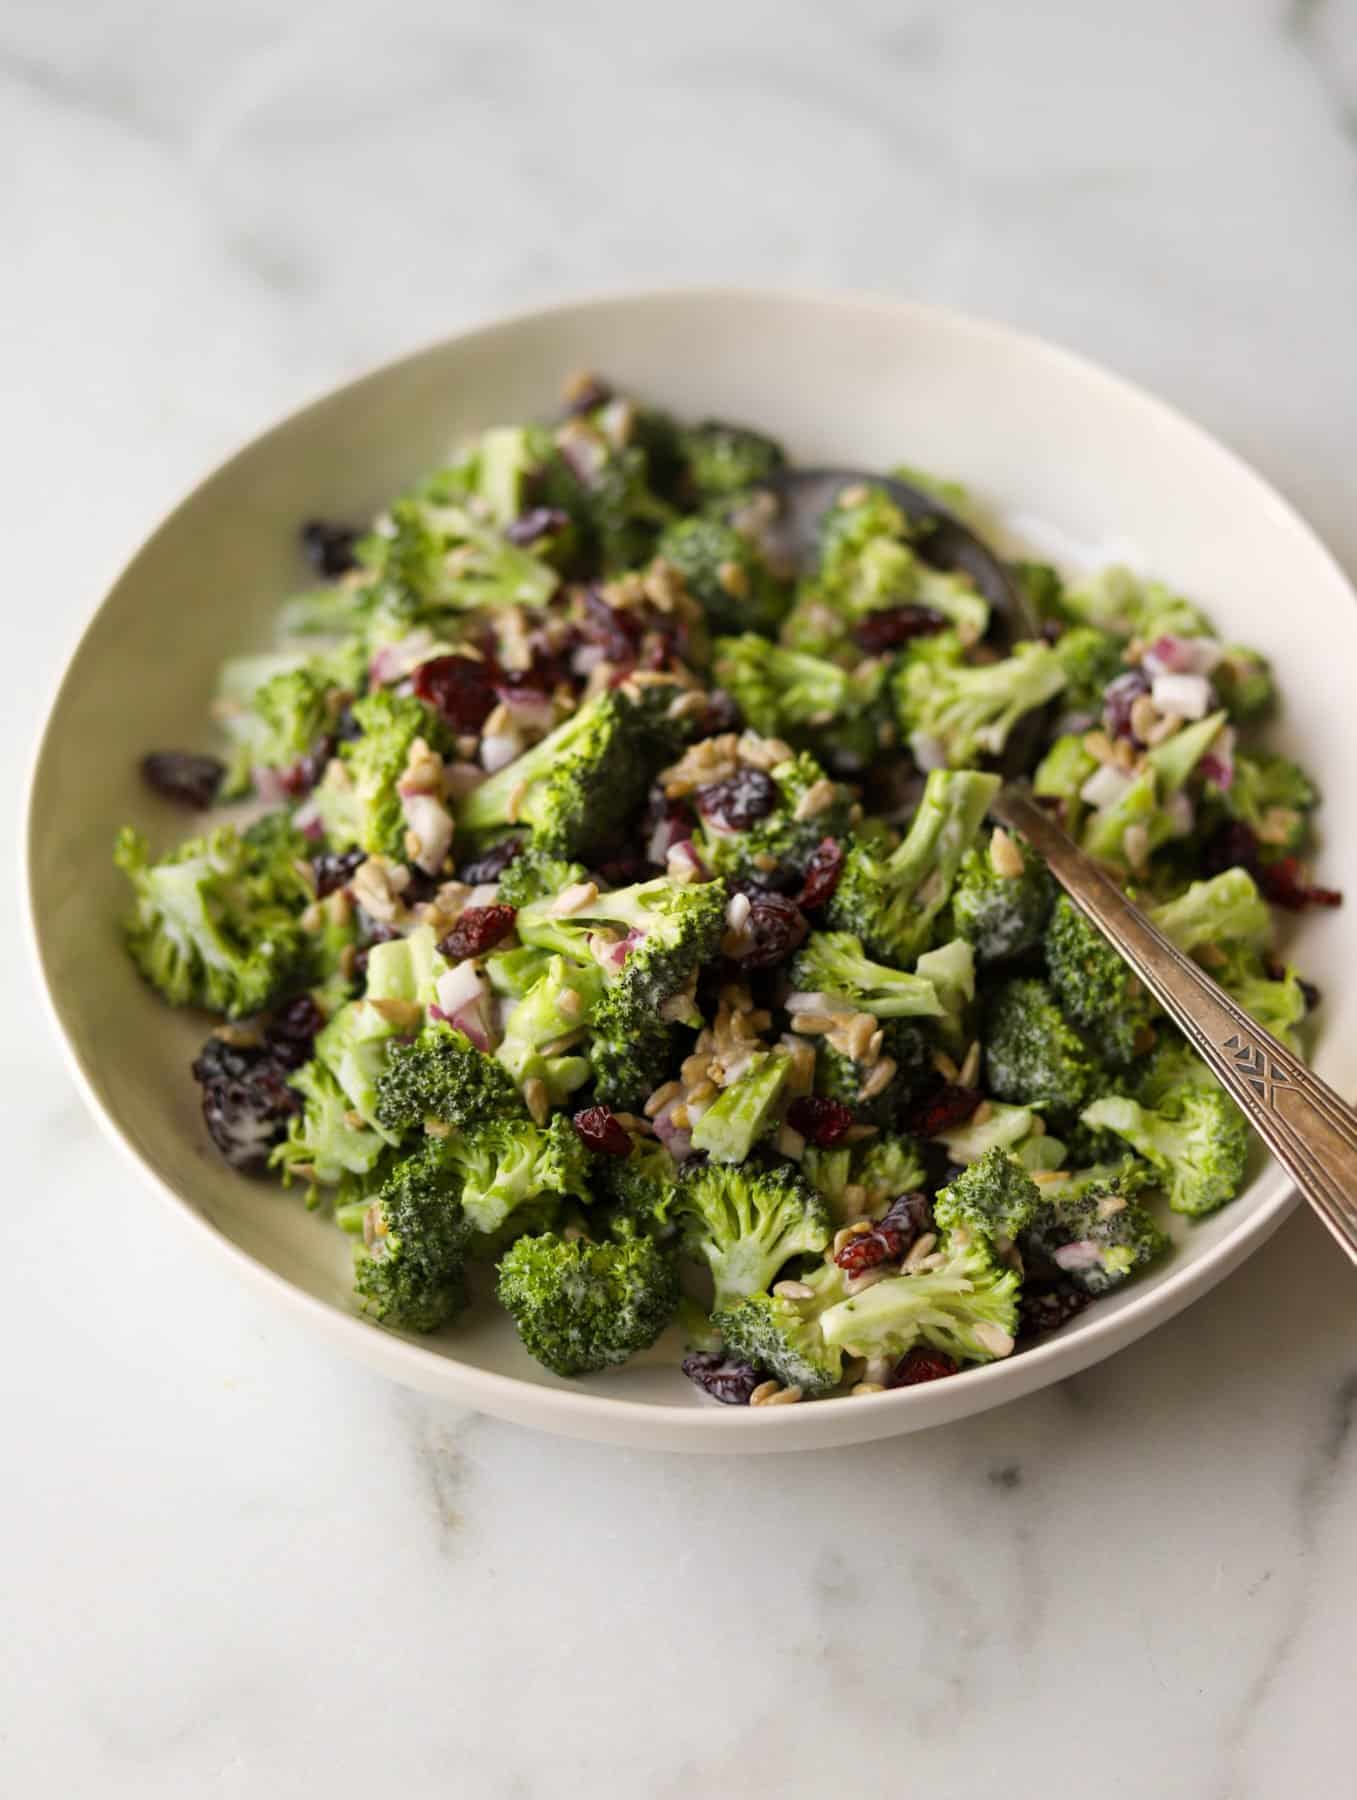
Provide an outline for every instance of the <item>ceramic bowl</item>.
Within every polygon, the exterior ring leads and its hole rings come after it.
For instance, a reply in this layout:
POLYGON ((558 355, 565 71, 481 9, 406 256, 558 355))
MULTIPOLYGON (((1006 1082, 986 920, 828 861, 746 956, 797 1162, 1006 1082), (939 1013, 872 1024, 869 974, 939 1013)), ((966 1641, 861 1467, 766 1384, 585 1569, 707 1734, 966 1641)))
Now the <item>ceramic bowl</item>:
MULTIPOLYGON (((205 708, 222 658, 266 643, 277 602, 303 581, 297 524, 310 516, 365 518, 469 432, 549 411, 569 372, 598 367, 623 388, 686 415, 745 419, 782 438, 795 458, 872 468, 903 461, 960 478, 1011 538, 1077 566, 1116 558, 1162 577, 1202 603, 1226 635, 1260 647, 1273 659, 1287 704, 1274 742, 1302 756, 1328 794, 1322 860, 1325 882, 1357 891, 1357 798, 1345 778, 1357 644, 1355 595, 1334 561, 1292 508, 1234 455, 1164 404, 1074 355, 995 324, 915 305, 861 298, 718 290, 642 293, 553 306, 460 334, 339 388, 263 434, 200 484, 154 533, 103 600, 69 661, 36 759, 28 831, 29 899, 38 964, 79 1085, 105 1128, 209 1248, 354 1355, 404 1381, 485 1411, 559 1432, 639 1446, 729 1452, 839 1445, 938 1424, 1031 1392, 1127 1345, 1219 1281, 1268 1237, 1294 1202, 1286 1177, 1261 1159, 1247 1190, 1221 1214, 1180 1231, 1173 1258, 1039 1347, 948 1381, 878 1396, 768 1409, 725 1408, 701 1398, 676 1369, 676 1343, 611 1374, 565 1383, 534 1364, 493 1305, 465 1327, 427 1340, 396 1335, 355 1315, 349 1299, 347 1243, 330 1222, 272 1184, 233 1176, 208 1143, 188 1069, 204 1023, 160 1006, 120 952, 118 922, 126 897, 109 855, 117 827, 130 820, 167 845, 187 821, 142 788, 135 765, 148 747, 209 745, 205 708)), ((1326 993, 1314 1059, 1340 1091, 1357 1092, 1357 1014, 1339 1003, 1357 924, 1351 909, 1303 920, 1303 969, 1326 993)))

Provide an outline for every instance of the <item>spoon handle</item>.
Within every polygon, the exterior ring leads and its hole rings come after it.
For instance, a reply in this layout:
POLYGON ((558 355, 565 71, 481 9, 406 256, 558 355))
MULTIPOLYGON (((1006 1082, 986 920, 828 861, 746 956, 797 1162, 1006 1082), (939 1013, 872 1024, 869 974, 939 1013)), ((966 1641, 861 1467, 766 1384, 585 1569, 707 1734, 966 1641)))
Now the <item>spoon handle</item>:
POLYGON ((1205 972, 1161 933, 1092 859, 1085 855, 1023 788, 1011 784, 1002 789, 991 809, 993 817, 1021 833, 1046 863, 1073 903, 1112 943, 1221 1082, 1348 1255, 1357 1263, 1357 1112, 1292 1053, 1247 1016, 1205 972))

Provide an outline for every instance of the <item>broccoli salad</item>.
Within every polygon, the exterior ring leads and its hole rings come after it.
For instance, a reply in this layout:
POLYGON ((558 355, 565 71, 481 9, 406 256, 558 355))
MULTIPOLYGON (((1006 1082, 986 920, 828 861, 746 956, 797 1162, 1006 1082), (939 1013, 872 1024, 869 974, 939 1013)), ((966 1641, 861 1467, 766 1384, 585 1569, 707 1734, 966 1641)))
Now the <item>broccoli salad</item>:
MULTIPOLYGON (((350 1237, 355 1305, 388 1328, 431 1333, 499 1300, 531 1355, 560 1377, 602 1370, 648 1350, 669 1329, 685 1374, 715 1402, 760 1405, 879 1393, 1010 1356, 1168 1253, 1167 1217, 1211 1214, 1241 1190, 1248 1146, 1243 1117, 1132 975, 1019 839, 987 824, 997 758, 1022 720, 1036 795, 1253 1017, 1294 1049, 1318 995, 1274 949, 1274 910, 1337 904, 1301 861, 1317 795, 1304 771, 1256 740, 1275 697, 1266 659, 1224 640, 1190 600, 1121 568, 1074 580, 1036 562, 1012 565, 1042 630, 1007 648, 975 586, 943 566, 881 487, 844 486, 821 522, 813 567, 788 569, 770 548, 781 447, 757 430, 715 422, 687 426, 588 377, 575 381, 555 422, 493 429, 392 503, 369 530, 312 521, 301 533, 317 582, 282 605, 276 647, 226 664, 211 708, 221 752, 156 751, 141 766, 151 788, 188 808, 243 802, 167 852, 126 828, 115 852, 132 890, 125 940, 138 970, 166 1002, 219 1016, 193 1065, 210 1139, 236 1171, 273 1175, 350 1237)), ((964 491, 934 484, 964 514, 964 491)))

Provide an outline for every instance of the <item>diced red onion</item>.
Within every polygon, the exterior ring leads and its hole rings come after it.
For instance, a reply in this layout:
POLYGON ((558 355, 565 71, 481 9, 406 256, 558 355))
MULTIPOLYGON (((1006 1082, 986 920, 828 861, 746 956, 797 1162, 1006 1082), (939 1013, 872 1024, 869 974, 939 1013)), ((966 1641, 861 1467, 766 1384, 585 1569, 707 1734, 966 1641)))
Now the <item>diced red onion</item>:
POLYGON ((685 839, 671 846, 666 855, 666 867, 672 878, 681 881, 705 881, 710 878, 708 871, 693 847, 691 840, 685 839))
POLYGON ((1222 645, 1210 638, 1190 638, 1167 634, 1155 640, 1142 655, 1142 666, 1151 677, 1169 673, 1207 675, 1217 666, 1223 654, 1222 645))
POLYGON ((661 1111, 652 1122, 656 1135, 665 1146, 676 1161, 683 1161, 694 1152, 690 1131, 674 1126, 672 1114, 679 1102, 675 1101, 661 1111))
POLYGON ((487 734, 481 741, 480 752, 482 766, 487 774, 491 774, 508 765, 520 754, 523 747, 521 740, 516 732, 487 734))
POLYGON ((418 841, 419 847, 414 859, 421 870, 430 875, 436 874, 441 868, 453 840, 453 821, 441 802, 430 793, 401 793, 402 813, 408 827, 418 841))
POLYGON ((1191 720, 1199 720, 1205 717, 1211 708, 1212 696, 1211 685, 1205 675, 1196 673, 1162 673, 1155 676, 1151 691, 1152 701, 1160 712, 1191 720))
POLYGON ((444 764, 444 790, 448 797, 455 801, 465 797, 481 785, 486 778, 486 771, 469 762, 453 761, 444 764))
POLYGON ((373 653, 369 663, 369 678, 372 686, 388 685, 406 675, 421 662, 427 659, 427 654, 436 641, 430 629, 421 627, 398 641, 381 646, 373 653))
POLYGON ((288 797, 286 788, 279 771, 267 766, 257 766, 252 771, 253 785, 260 800, 270 807, 278 807, 285 804, 288 797))
POLYGON ((1111 764, 1101 764, 1080 788, 1080 798, 1090 805, 1100 810, 1116 805, 1135 783, 1133 777, 1111 764))
POLYGON ((526 688, 496 687, 496 694, 509 711, 515 726, 524 731, 540 736, 550 732, 555 721, 555 710, 551 697, 536 689, 526 688))
POLYGON ((1225 726, 1216 736, 1210 748, 1201 759, 1198 766, 1204 778, 1212 783, 1223 792, 1228 791, 1233 782, 1235 773, 1234 754, 1236 735, 1233 727, 1225 726))
POLYGON ((468 959, 458 963, 438 976, 435 987, 438 1004, 446 1014, 451 1015, 480 1000, 487 992, 484 979, 473 961, 468 959))
POLYGON ((1100 1260, 1101 1253, 1098 1246, 1094 1241, 1086 1239, 1077 1241, 1058 1247, 1053 1253, 1053 1259, 1057 1266, 1066 1271, 1082 1270, 1096 1266, 1100 1260))
POLYGON ((947 753, 945 747, 939 739, 924 733, 915 733, 910 739, 910 746, 915 762, 921 770, 929 771, 947 767, 947 753))
POLYGON ((1171 822, 1174 836, 1183 837, 1190 835, 1195 825, 1195 807, 1191 798, 1186 792, 1181 790, 1170 797, 1164 809, 1171 822))

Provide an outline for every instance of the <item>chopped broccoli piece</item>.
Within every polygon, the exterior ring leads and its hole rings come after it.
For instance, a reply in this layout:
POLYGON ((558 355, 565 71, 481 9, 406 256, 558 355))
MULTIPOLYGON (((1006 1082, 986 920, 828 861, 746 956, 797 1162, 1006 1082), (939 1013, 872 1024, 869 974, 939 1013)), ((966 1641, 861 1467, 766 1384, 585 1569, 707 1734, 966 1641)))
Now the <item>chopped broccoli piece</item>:
POLYGON ((1204 945, 1237 942, 1263 947, 1271 941, 1273 929, 1271 914, 1252 877, 1243 869, 1236 866, 1208 879, 1194 882, 1179 897, 1150 909, 1150 919, 1183 951, 1187 954, 1204 945))
POLYGON ((1205 756, 1227 720, 1224 712, 1218 712, 1188 726, 1147 752, 1144 769, 1117 802, 1090 815, 1081 832, 1084 849, 1102 861, 1125 864, 1132 862, 1125 849, 1126 832, 1133 826, 1141 829, 1147 853, 1155 850, 1183 832, 1168 804, 1183 790, 1199 761, 1205 756))
POLYGON ((746 1295, 769 1289, 783 1265, 794 1257, 819 1254, 828 1246, 831 1232, 830 1218, 822 1196, 791 1169, 709 1163, 684 1168, 680 1179, 677 1206, 687 1251, 710 1266, 715 1288, 714 1311, 724 1311, 746 1295))
POLYGON ((587 1047, 596 1100, 615 1109, 627 1110, 640 1105, 665 1080, 674 1062, 674 1029, 662 1019, 647 1016, 635 993, 616 987, 603 995, 590 1022, 591 1032, 587 1047))
POLYGON ((1319 795, 1302 768, 1282 755, 1261 751, 1235 751, 1234 778, 1226 791, 1214 790, 1228 815, 1251 828, 1265 855, 1293 853, 1301 848, 1309 829, 1309 816, 1318 802, 1319 795))
POLYGON ((858 937, 843 931, 813 931, 795 958, 790 970, 793 986, 806 993, 824 996, 833 1003, 826 1010, 832 1011, 850 1008, 871 1013, 877 1018, 912 1017, 941 1017, 945 1011, 933 983, 925 977, 905 973, 869 959, 858 937))
POLYGON ((1057 569, 1049 564, 1028 560, 1019 560, 1009 565, 1009 572, 1018 585, 1036 619, 1042 624, 1051 623, 1064 624, 1068 618, 1064 602, 1064 583, 1057 569))
MULTIPOLYGON (((487 779, 464 799, 458 811, 458 829, 471 834, 497 833, 512 825, 532 827, 534 846, 556 857, 585 860, 618 838, 674 743, 656 719, 654 702, 638 703, 617 689, 587 703, 544 738, 487 779)), ((647 690, 669 699, 668 688, 647 690)))
POLYGON ((571 1377, 617 1365, 653 1344, 667 1326, 678 1304, 679 1290, 672 1257, 646 1236, 602 1243, 545 1235, 520 1238, 499 1262, 496 1295, 513 1318, 524 1346, 542 1364, 560 1376, 571 1377))
POLYGON ((1054 645, 1054 654, 1066 677, 1062 706, 1069 712, 1098 714, 1102 711, 1104 689, 1125 670, 1122 641, 1114 635, 1091 626, 1076 626, 1064 632, 1054 645))
POLYGON ((825 1037, 819 1038, 816 1057, 815 1092, 822 1097, 850 1106, 859 1122, 886 1127, 895 1123, 933 1082, 932 1048, 922 1029, 898 1017, 882 1020, 880 1054, 873 1060, 857 1058, 825 1037))
POLYGON ((1124 567, 1114 565, 1064 591, 1064 610, 1075 622, 1092 625, 1127 638, 1136 637, 1148 641, 1165 634, 1186 636, 1209 635, 1210 627, 1203 614, 1186 600, 1173 594, 1161 583, 1143 580, 1124 567))
POLYGON ((1131 1197, 1139 1184, 1133 1174, 1128 1183, 1115 1178, 1087 1181, 1063 1190, 1050 1183, 1041 1190, 1041 1204, 1018 1238, 1024 1257, 1053 1266, 1085 1292, 1095 1297, 1114 1290, 1169 1249, 1169 1238, 1151 1215, 1131 1197))
POLYGON ((460 1128, 493 1117, 521 1117, 524 1108, 507 1070, 492 1057, 475 1048, 463 1034, 443 1023, 428 1025, 414 1041, 393 1043, 377 1083, 376 1116, 383 1129, 397 1134, 417 1129, 430 1120, 460 1128))
POLYGON ((863 1213, 869 1216, 880 1215, 895 1198, 924 1189, 926 1176, 917 1144, 911 1139, 893 1134, 883 1134, 860 1145, 852 1151, 852 1183, 864 1190, 863 1213))
POLYGON ((961 1361, 988 1362, 1011 1354, 1017 1325, 1018 1276, 1012 1269, 996 1266, 982 1240, 975 1239, 963 1245, 955 1240, 944 1240, 945 1262, 935 1270, 887 1279, 829 1308, 819 1319, 824 1342, 855 1355, 896 1359, 921 1342, 961 1361))
POLYGON ((1243 1181, 1248 1139, 1247 1127, 1242 1115, 1221 1088, 1192 1086, 1168 1094, 1157 1111, 1124 1096, 1108 1095, 1097 1100, 1080 1115, 1084 1126, 1118 1133, 1162 1175, 1173 1211, 1196 1216, 1211 1212, 1235 1197, 1243 1181))
POLYGON ((589 1154, 569 1118, 557 1113, 545 1127, 524 1118, 503 1117, 480 1120, 436 1142, 444 1165, 457 1174, 462 1210, 475 1237, 473 1244, 476 1255, 497 1249, 509 1236, 552 1223, 562 1201, 570 1197, 585 1203, 592 1201, 589 1154))
POLYGON ((974 846, 964 857, 952 895, 952 917, 955 931, 973 946, 976 960, 983 966, 1004 960, 1034 948, 1042 941, 1057 889, 1044 863, 1014 839, 1009 843, 1021 858, 1021 873, 1010 875, 1006 858, 997 857, 993 845, 985 852, 974 846))
POLYGON ((223 791, 228 798, 249 792, 255 769, 275 770, 292 792, 314 784, 316 762, 322 757, 345 695, 356 691, 366 682, 366 660, 362 640, 355 637, 338 651, 271 674, 249 696, 247 705, 225 713, 224 724, 236 747, 223 791))
POLYGON ((171 1006, 198 1006, 233 1018, 260 1011, 277 1000, 304 975, 307 944, 297 916, 310 900, 310 891, 283 850, 225 826, 183 843, 163 859, 153 863, 145 838, 126 827, 116 841, 115 862, 133 884, 134 904, 126 925, 128 950, 141 973, 171 1006))
POLYGON ((1146 1031, 1159 1009, 1120 955, 1065 895, 1057 897, 1044 942, 1049 982, 1066 1016, 1090 1035, 1101 1057, 1112 1066, 1125 1066, 1143 1049, 1146 1031))
POLYGON ((630 1154, 624 1158, 608 1156, 599 1158, 599 1180, 607 1201, 605 1213, 610 1235, 622 1237, 640 1233, 666 1242, 674 1237, 678 1228, 674 1218, 679 1166, 665 1146, 654 1137, 635 1137, 630 1154))
POLYGON ((1085 746, 1081 735, 1065 734, 1056 739, 1033 774, 1033 792, 1038 798, 1055 799, 1063 802, 1065 826, 1074 835, 1078 834, 1084 807, 1079 795, 1083 785, 1098 767, 1097 761, 1085 746))
POLYGON ((1067 1023, 1048 984, 1033 978, 1017 978, 1004 983, 991 996, 986 1013, 984 1058, 988 1091, 1001 1099, 1034 1106, 1058 1115, 1076 1115, 1102 1083, 1100 1072, 1079 1034, 1067 1023))
POLYGON ((271 1152, 270 1165, 280 1170, 285 1186, 299 1175, 310 1185, 342 1186, 347 1176, 364 1176, 375 1168, 387 1147, 383 1136, 368 1126, 355 1127, 350 1121, 351 1103, 326 1063, 313 1057, 289 1078, 289 1085, 301 1096, 303 1111, 290 1119, 286 1138, 271 1152))
POLYGON ((495 1054, 521 1091, 526 1093, 530 1082, 541 1082, 552 1105, 558 1105, 590 1079, 590 1064, 584 1055, 574 1053, 574 1045, 583 1037, 585 1023, 601 996, 602 976, 596 965, 573 964, 557 955, 508 1016, 503 1039, 495 1054))
POLYGON ((908 659, 895 679, 895 698, 899 727, 922 766, 932 766, 941 761, 953 769, 974 765, 983 755, 1000 755, 1017 720, 1050 700, 1064 688, 1067 674, 1054 648, 1042 641, 1017 644, 1009 657, 987 664, 945 666, 908 659))
POLYGON ((823 1312, 848 1296, 844 1273, 831 1261, 810 1272, 803 1283, 813 1291, 808 1297, 793 1299, 765 1292, 755 1293, 713 1316, 712 1323, 720 1332, 726 1354, 738 1357, 789 1386, 799 1387, 804 1398, 816 1398, 833 1390, 842 1380, 842 1349, 825 1343, 818 1325, 823 1312))
POLYGON ((1035 1115, 1030 1107, 991 1101, 989 1115, 978 1124, 968 1121, 939 1134, 938 1141, 945 1145, 950 1160, 961 1165, 967 1165, 977 1162, 995 1147, 1017 1154, 1031 1133, 1035 1115))
POLYGON ((932 982, 943 1008, 943 1016, 928 1027, 946 1047, 960 1054, 969 1043, 968 1012, 976 990, 975 956, 971 946, 964 938, 957 937, 921 954, 916 962, 916 973, 932 982))
POLYGON ((535 900, 552 898, 586 878, 587 872, 581 863, 564 860, 540 847, 530 844, 514 857, 499 877, 497 898, 502 903, 520 908, 535 900))
POLYGON ((555 434, 559 453, 545 473, 541 497, 546 504, 560 506, 572 517, 591 555, 606 575, 636 568, 649 561, 659 532, 674 518, 674 508, 656 491, 651 452, 657 447, 653 435, 635 431, 640 415, 626 403, 612 402, 588 416, 569 419, 555 434))
POLYGON ((849 769, 868 765, 881 749, 880 728, 887 718, 881 704, 885 687, 886 663, 868 660, 850 671, 827 659, 782 647, 749 630, 740 636, 719 638, 715 645, 714 677, 718 685, 733 697, 748 725, 765 736, 779 737, 849 769))
POLYGON ((912 963, 928 946, 935 921, 948 900, 960 865, 1000 784, 996 776, 969 771, 934 770, 929 776, 907 835, 896 850, 884 857, 868 846, 854 843, 847 849, 839 882, 828 908, 829 925, 857 936, 873 956, 895 964, 912 963))
POLYGON ((764 480, 786 464, 785 454, 777 441, 745 427, 709 420, 679 432, 679 446, 687 478, 699 501, 720 501, 739 494, 764 480))
POLYGON ((766 879, 769 858, 784 872, 801 875, 812 854, 826 837, 841 837, 848 829, 851 800, 844 787, 830 783, 818 761, 803 751, 788 761, 779 763, 769 772, 778 794, 773 809, 745 829, 729 829, 705 818, 693 841, 700 857, 716 874, 766 879), (826 805, 806 811, 801 802, 816 788, 826 795, 826 805))
MULTIPOLYGON (((1148 1108, 1158 1109, 1176 1095, 1190 1087, 1214 1088, 1220 1084, 1207 1066, 1172 1028, 1162 1025, 1153 1052, 1137 1069, 1133 1092, 1135 1098, 1148 1108)), ((1104 1130, 1097 1134, 1105 1139, 1113 1135, 1104 1130)), ((1120 1150, 1120 1141, 1113 1136, 1112 1140, 1120 1150)))
POLYGON ((934 1211, 937 1224, 950 1231, 962 1229, 973 1236, 1013 1240, 1031 1222, 1041 1202, 1041 1191, 1017 1161, 997 1145, 989 1149, 935 1196, 934 1211))
POLYGON ((717 1163, 742 1163, 756 1143, 771 1127, 790 1072, 790 1055, 785 1049, 754 1053, 747 1068, 702 1112, 691 1132, 693 1147, 708 1154, 717 1163))
POLYGON ((789 608, 791 589, 775 575, 751 538, 716 518, 696 516, 679 519, 665 529, 657 544, 657 555, 678 571, 689 594, 700 606, 714 632, 739 632, 747 628, 767 632, 774 631, 789 608))
POLYGON ((362 1243, 355 1246, 355 1291, 366 1310, 382 1321, 414 1331, 429 1332, 452 1320, 467 1304, 463 1263, 470 1230, 458 1198, 457 1183, 444 1168, 433 1145, 399 1164, 362 1216, 362 1243))
POLYGON ((1238 645, 1226 647, 1211 675, 1212 685, 1233 722, 1240 724, 1251 723, 1270 714, 1276 702, 1276 688, 1268 661, 1261 653, 1238 645))
POLYGON ((494 527, 475 518, 467 508, 406 498, 390 508, 390 526, 363 539, 357 552, 370 573, 365 592, 367 611, 410 625, 439 624, 446 615, 479 608, 515 605, 541 607, 551 598, 559 579, 554 569, 526 550, 507 542, 494 527))
POLYGON ((417 740, 440 752, 449 747, 446 729, 435 713, 416 698, 379 690, 354 703, 351 714, 361 734, 342 743, 338 759, 332 760, 312 798, 332 849, 354 847, 403 861, 407 829, 398 786, 417 740))
POLYGON ((1231 946, 1225 953, 1225 963, 1210 968, 1209 972, 1248 1015, 1297 1055, 1301 1054, 1299 1027, 1306 1017, 1308 1008, 1304 988, 1294 968, 1285 966, 1279 975, 1271 974, 1258 952, 1247 946, 1231 946))

